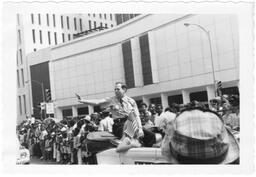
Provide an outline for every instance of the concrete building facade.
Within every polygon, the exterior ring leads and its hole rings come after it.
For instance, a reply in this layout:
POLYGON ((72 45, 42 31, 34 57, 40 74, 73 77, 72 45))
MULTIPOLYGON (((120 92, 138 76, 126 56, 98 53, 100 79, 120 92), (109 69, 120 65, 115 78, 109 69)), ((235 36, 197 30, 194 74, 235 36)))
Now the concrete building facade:
MULTIPOLYGON (((32 95, 30 87, 38 87, 39 90, 43 90, 41 89, 43 82, 41 79, 32 81, 29 74, 27 62, 26 58, 27 54, 35 52, 41 49, 46 48, 50 46, 54 46, 62 43, 66 43, 74 39, 73 35, 81 32, 102 26, 109 28, 116 26, 116 21, 113 14, 61 14, 39 13, 28 13, 26 14, 17 14, 17 58, 16 56, 17 64, 17 111, 17 121, 18 123, 25 119, 26 115, 30 115, 34 112, 33 109, 40 109, 39 107, 32 104, 30 95, 32 95)), ((45 83, 49 87, 50 83, 45 83)), ((44 89, 50 89, 45 87, 44 89)), ((42 92, 41 95, 42 98, 42 92)))
POLYGON ((213 76, 209 43, 206 33, 195 26, 186 27, 183 23, 199 24, 210 31, 213 57, 215 80, 222 81, 223 87, 227 94, 231 90, 238 92, 239 76, 239 38, 237 17, 233 15, 157 15, 151 14, 149 15, 141 15, 112 29, 107 30, 78 39, 30 54, 28 57, 28 65, 30 66, 40 63, 44 60, 48 60, 49 64, 50 85, 52 92, 52 97, 55 107, 55 117, 61 119, 66 116, 76 116, 82 114, 89 114, 95 111, 93 107, 78 103, 74 93, 77 93, 84 97, 89 99, 106 97, 115 94, 113 90, 115 82, 120 81, 126 82, 129 88, 127 94, 139 102, 152 103, 161 103, 165 109, 169 104, 174 102, 179 103, 187 103, 193 100, 206 102, 214 97, 213 76), (49 59, 45 58, 48 54, 49 59))

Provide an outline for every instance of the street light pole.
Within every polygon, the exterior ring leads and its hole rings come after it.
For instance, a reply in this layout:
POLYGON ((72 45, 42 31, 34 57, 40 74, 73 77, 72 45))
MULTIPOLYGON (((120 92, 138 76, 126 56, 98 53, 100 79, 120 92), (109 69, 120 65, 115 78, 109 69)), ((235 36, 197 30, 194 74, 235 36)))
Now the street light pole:
POLYGON ((207 35, 210 49, 211 62, 212 68, 213 81, 214 89, 214 93, 215 97, 217 96, 216 91, 216 85, 215 72, 213 60, 212 47, 210 33, 210 31, 208 31, 203 27, 201 25, 195 24, 185 23, 183 24, 187 27, 191 25, 199 27, 200 29, 204 31, 207 35))

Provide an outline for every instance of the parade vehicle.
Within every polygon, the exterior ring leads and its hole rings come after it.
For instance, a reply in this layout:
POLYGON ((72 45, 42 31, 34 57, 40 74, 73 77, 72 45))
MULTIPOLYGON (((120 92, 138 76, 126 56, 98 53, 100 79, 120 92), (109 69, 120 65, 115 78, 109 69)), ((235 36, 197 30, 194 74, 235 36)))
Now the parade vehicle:
MULTIPOLYGON (((106 132, 90 132, 87 136, 86 146, 88 154, 88 156, 93 156, 94 162, 93 164, 138 164, 136 165, 145 164, 173 164, 170 160, 162 155, 160 144, 155 145, 157 146, 150 147, 146 147, 132 148, 125 152, 121 152, 121 153, 116 152, 116 148, 121 141, 116 138, 113 134, 106 132)), ((236 132, 232 131, 232 133, 235 137, 237 142, 239 143, 239 133, 237 130, 236 132)), ((236 161, 231 163, 234 164, 240 163, 236 161)))
POLYGON ((30 164, 30 154, 29 150, 25 148, 25 147, 21 145, 19 140, 18 139, 17 137, 16 144, 16 164, 30 164))

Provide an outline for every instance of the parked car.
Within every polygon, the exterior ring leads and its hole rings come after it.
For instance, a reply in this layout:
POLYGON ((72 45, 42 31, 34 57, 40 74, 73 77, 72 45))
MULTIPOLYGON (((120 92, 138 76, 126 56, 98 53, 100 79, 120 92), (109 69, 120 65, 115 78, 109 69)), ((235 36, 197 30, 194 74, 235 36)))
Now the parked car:
POLYGON ((25 147, 21 145, 19 140, 18 139, 17 137, 16 147, 17 145, 16 152, 16 164, 30 164, 30 154, 29 150, 25 148, 25 147))

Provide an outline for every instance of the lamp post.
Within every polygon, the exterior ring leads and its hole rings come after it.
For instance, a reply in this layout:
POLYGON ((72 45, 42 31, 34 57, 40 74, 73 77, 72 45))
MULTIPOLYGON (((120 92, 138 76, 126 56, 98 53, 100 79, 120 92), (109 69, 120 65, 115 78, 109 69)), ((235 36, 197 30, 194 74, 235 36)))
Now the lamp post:
POLYGON ((213 60, 212 48, 210 35, 210 31, 208 31, 203 27, 200 25, 196 24, 184 23, 184 24, 186 27, 191 26, 196 26, 198 27, 206 33, 207 35, 210 49, 211 61, 212 69, 213 81, 214 89, 214 93, 215 97, 217 96, 216 91, 216 85, 215 72, 213 60))
MULTIPOLYGON (((45 98, 44 87, 43 82, 40 82, 35 80, 31 80, 31 82, 33 82, 39 85, 40 85, 41 89, 42 97, 43 97, 43 101, 45 104, 45 98)), ((44 112, 45 116, 46 118, 46 112, 44 112)), ((26 83, 29 83, 29 81, 26 81, 26 83)), ((42 112, 41 114, 41 116, 42 116, 42 112)), ((42 109, 40 110, 42 111, 42 109)), ((42 117, 41 117, 41 118, 42 118, 42 117)))

